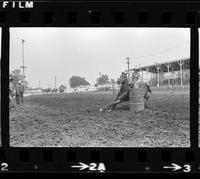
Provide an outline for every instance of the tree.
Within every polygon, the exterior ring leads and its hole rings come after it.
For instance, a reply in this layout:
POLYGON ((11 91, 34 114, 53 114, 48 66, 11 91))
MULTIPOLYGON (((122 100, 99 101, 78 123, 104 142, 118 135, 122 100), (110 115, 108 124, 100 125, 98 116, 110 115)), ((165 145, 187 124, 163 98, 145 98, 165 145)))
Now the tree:
POLYGON ((20 69, 17 69, 13 70, 10 74, 10 76, 13 80, 11 83, 14 89, 15 89, 17 84, 19 81, 23 81, 23 84, 26 89, 28 86, 28 82, 27 81, 23 79, 23 75, 21 74, 21 70, 20 69))
POLYGON ((101 77, 97 78, 97 83, 98 85, 102 85, 106 84, 109 80, 108 75, 102 75, 101 77))
POLYGON ((90 85, 90 83, 89 82, 85 80, 85 78, 77 76, 72 76, 69 81, 70 87, 72 88, 76 88, 82 85, 83 86, 90 85))
POLYGON ((114 79, 109 80, 113 83, 116 83, 114 79))
POLYGON ((64 85, 60 85, 59 88, 59 92, 62 93, 63 93, 66 88, 64 85))

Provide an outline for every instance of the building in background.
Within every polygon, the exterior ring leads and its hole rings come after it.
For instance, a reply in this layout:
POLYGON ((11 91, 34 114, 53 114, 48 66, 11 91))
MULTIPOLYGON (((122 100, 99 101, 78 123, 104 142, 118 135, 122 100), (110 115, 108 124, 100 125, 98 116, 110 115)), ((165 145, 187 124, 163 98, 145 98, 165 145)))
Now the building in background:
POLYGON ((158 63, 146 66, 143 66, 138 68, 134 68, 129 71, 131 74, 134 70, 138 71, 142 79, 146 82, 152 87, 169 86, 181 86, 181 87, 185 86, 190 85, 190 59, 188 58, 184 58, 186 59, 180 59, 169 61, 164 62, 162 63, 158 63))

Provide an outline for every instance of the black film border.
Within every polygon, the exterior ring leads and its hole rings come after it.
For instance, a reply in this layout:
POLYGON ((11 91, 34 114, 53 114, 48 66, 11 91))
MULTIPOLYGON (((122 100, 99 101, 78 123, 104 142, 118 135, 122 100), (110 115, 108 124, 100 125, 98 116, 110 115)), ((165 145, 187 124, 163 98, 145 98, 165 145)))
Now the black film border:
MULTIPOLYGON (((191 172, 200 172, 200 151, 198 145, 198 75, 198 29, 200 25, 200 2, 176 2, 84 2, 75 3, 71 2, 34 2, 34 8, 0 8, 0 25, 2 28, 2 48, 1 79, 3 86, 1 90, 2 95, 1 116, 2 146, 0 149, 0 156, 1 172, 18 171, 46 171, 81 172, 79 169, 71 167, 81 162, 90 166, 91 163, 97 163, 96 169, 99 163, 104 163, 106 168, 105 172, 172 172, 172 169, 164 169, 163 166, 170 166, 174 163, 182 167, 175 172, 188 172, 186 164, 191 166, 191 172), (191 32, 191 72, 190 107, 190 138, 191 146, 188 148, 17 148, 9 147, 8 92, 9 50, 9 27, 173 27, 179 27, 190 28, 191 32)), ((100 172, 100 170, 90 170, 89 168, 82 170, 82 172, 100 172)))

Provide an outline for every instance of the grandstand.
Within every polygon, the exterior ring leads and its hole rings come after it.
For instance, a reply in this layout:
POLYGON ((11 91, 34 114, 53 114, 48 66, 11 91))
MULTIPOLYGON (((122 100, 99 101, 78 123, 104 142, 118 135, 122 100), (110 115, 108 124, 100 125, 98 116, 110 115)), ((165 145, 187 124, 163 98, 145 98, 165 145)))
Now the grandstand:
POLYGON ((130 73, 134 71, 140 72, 139 73, 142 79, 148 83, 151 87, 170 86, 180 86, 182 87, 190 84, 190 58, 185 58, 183 59, 179 59, 171 61, 164 62, 162 63, 158 63, 150 65, 130 69, 129 72, 130 73))

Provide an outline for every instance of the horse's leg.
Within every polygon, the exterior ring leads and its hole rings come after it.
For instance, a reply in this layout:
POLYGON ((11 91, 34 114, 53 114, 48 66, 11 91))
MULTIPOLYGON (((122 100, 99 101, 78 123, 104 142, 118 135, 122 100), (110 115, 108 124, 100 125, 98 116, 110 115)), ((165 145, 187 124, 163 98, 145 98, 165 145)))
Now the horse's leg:
POLYGON ((111 111, 119 104, 123 101, 122 100, 118 100, 114 102, 110 108, 111 111))
POLYGON ((103 111, 108 110, 113 110, 116 106, 118 104, 122 102, 121 100, 117 100, 115 101, 110 105, 104 108, 103 111))
POLYGON ((144 97, 144 102, 145 108, 149 108, 149 104, 148 101, 149 99, 148 92, 145 92, 144 97))

